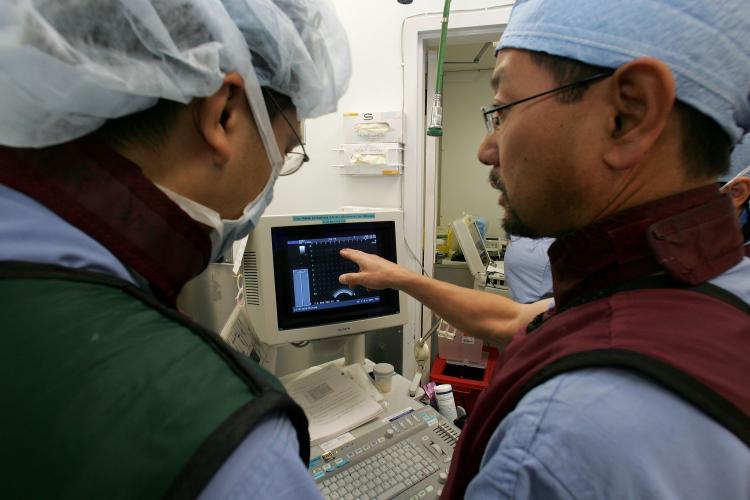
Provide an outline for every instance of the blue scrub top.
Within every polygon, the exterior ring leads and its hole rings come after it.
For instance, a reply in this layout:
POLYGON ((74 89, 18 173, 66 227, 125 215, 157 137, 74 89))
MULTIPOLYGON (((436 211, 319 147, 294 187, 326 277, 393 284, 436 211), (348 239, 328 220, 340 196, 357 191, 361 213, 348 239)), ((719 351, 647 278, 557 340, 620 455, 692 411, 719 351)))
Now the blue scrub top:
POLYGON ((552 295, 552 277, 549 259, 547 252, 550 246, 555 240, 554 238, 544 238, 534 239, 522 237, 511 236, 505 255, 504 264, 506 283, 514 300, 523 303, 531 303, 552 295))

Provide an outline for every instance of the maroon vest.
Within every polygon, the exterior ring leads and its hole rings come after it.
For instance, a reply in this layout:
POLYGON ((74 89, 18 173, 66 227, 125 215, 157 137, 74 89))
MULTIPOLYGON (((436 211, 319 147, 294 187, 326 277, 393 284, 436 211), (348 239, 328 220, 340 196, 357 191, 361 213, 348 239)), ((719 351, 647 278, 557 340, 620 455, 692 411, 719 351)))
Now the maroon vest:
POLYGON ((561 373, 585 367, 617 367, 635 370, 685 398, 731 431, 750 446, 750 386, 746 383, 750 368, 750 306, 724 290, 705 283, 740 262, 744 252, 739 225, 729 199, 712 186, 691 191, 631 209, 557 240, 550 249, 557 311, 534 321, 528 328, 517 333, 501 357, 489 387, 483 392, 466 424, 453 455, 448 482, 443 491, 444 498, 462 498, 469 483, 476 474, 487 443, 501 421, 530 389, 561 373))
POLYGON ((0 182, 35 199, 64 219, 107 247, 135 276, 146 280, 155 296, 170 307, 174 307, 176 298, 185 283, 200 273, 207 266, 211 248, 207 228, 193 220, 143 175, 139 167, 91 137, 59 145, 40 149, 20 149, 0 147, 0 182))

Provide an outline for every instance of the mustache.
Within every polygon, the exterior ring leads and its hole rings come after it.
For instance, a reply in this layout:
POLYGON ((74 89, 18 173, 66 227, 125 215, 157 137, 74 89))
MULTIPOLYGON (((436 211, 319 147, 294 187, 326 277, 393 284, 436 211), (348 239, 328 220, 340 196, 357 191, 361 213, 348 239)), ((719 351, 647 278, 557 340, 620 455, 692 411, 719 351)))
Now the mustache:
POLYGON ((506 193, 505 186, 500 177, 498 173, 494 169, 489 172, 489 182, 492 187, 500 191, 505 195, 506 193))

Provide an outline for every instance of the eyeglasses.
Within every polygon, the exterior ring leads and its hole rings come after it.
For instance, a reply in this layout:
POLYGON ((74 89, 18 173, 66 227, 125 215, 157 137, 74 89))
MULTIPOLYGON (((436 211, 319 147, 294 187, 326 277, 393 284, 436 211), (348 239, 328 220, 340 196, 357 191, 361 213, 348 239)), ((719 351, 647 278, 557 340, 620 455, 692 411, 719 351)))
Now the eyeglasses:
POLYGON ((292 131, 299 144, 299 145, 285 155, 284 163, 279 174, 281 176, 287 176, 293 174, 299 170, 303 164, 309 161, 309 157, 306 152, 304 140, 299 135, 294 127, 283 112, 273 95, 269 93, 267 95, 277 110, 292 131))
POLYGON ((303 164, 309 161, 309 157, 306 153, 303 142, 300 142, 300 145, 285 155, 284 163, 279 174, 281 176, 287 176, 296 172, 301 168, 303 164))
POLYGON ((612 75, 616 69, 612 69, 603 72, 597 73, 588 77, 544 92, 505 104, 491 107, 481 107, 481 111, 486 130, 488 134, 494 133, 501 124, 501 113, 515 105, 550 94, 605 78, 612 75))

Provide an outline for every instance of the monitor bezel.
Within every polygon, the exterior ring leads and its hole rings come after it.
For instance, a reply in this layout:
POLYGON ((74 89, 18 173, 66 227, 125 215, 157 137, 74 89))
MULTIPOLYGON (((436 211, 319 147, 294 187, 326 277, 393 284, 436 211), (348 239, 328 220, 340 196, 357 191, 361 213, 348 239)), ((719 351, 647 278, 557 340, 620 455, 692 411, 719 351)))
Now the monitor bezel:
POLYGON ((276 285, 274 277, 272 240, 270 234, 271 228, 295 225, 303 226, 321 224, 393 221, 395 234, 396 262, 403 263, 405 256, 403 229, 403 212, 395 209, 374 209, 365 211, 347 212, 336 211, 307 214, 264 215, 249 238, 243 256, 243 270, 248 269, 247 262, 253 262, 252 270, 243 277, 244 286, 250 297, 245 304, 245 312, 249 325, 256 339, 267 345, 276 345, 339 337, 400 326, 408 323, 407 296, 402 292, 398 292, 398 313, 370 318, 356 319, 313 326, 280 330, 278 322, 276 298, 276 285), (270 236, 265 238, 260 236, 265 233, 270 236))
POLYGON ((312 310, 303 312, 293 312, 293 295, 290 260, 287 247, 289 241, 296 240, 346 236, 355 233, 364 234, 371 231, 375 232, 379 240, 378 255, 395 263, 397 257, 395 235, 395 221, 370 221, 364 222, 279 226, 270 228, 273 250, 273 255, 277 321, 279 332, 336 323, 341 323, 389 315, 395 315, 399 313, 398 291, 391 289, 378 290, 379 302, 370 304, 353 305, 335 309, 312 310))

